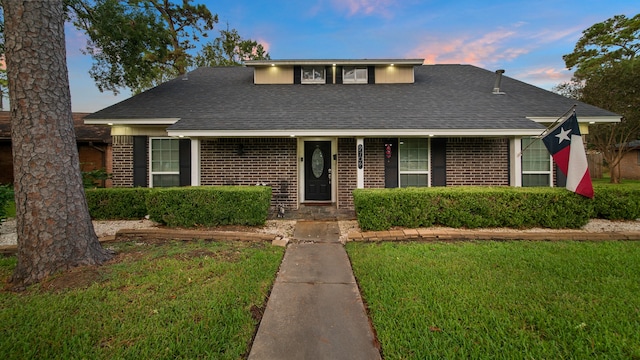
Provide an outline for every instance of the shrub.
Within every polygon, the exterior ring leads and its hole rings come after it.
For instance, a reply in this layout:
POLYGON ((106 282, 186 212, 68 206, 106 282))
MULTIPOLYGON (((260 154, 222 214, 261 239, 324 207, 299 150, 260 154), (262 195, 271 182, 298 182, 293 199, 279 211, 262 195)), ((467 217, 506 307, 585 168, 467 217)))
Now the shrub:
POLYGON ((248 187, 244 186, 224 186, 222 187, 194 187, 155 189, 147 196, 147 206, 151 220, 171 226, 191 227, 198 226, 239 225, 263 225, 267 219, 271 196, 271 188, 259 186, 248 187))
POLYGON ((7 214, 6 213, 8 203, 12 200, 14 195, 12 189, 10 185, 0 185, 0 220, 1 220, 5 219, 7 214))
POLYGON ((86 189, 85 191, 90 214, 93 219, 98 220, 133 219, 140 219, 148 214, 146 204, 146 196, 153 189, 137 187, 139 188, 106 188, 86 189))
POLYGON ((636 186, 623 186, 604 185, 600 186, 594 186, 594 197, 595 217, 611 220, 634 220, 640 218, 640 187, 636 186))
POLYGON ((545 188, 480 187, 452 187, 448 188, 366 189, 358 189, 354 191, 354 203, 360 227, 364 230, 382 230, 397 226, 410 228, 425 227, 436 225, 459 228, 498 227, 526 228, 535 227, 560 228, 578 228, 586 224, 594 212, 594 202, 563 189, 545 188))

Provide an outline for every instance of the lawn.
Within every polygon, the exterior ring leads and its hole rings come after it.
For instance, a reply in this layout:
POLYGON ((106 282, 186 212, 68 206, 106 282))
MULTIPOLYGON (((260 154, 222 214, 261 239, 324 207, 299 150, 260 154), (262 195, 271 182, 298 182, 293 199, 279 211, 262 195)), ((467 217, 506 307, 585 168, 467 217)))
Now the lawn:
MULTIPOLYGON (((238 359, 247 354, 283 254, 284 249, 263 243, 235 242, 209 242, 195 241, 158 244, 123 243, 113 244, 119 254, 115 260, 101 267, 83 267, 53 277, 20 293, 0 291, 0 353, 4 359, 57 358, 62 359, 156 359, 195 358, 238 359)), ((6 283, 15 265, 15 257, 0 258, 0 278, 6 283)))
POLYGON ((348 243, 347 250, 364 299, 367 304, 385 359, 444 359, 467 358, 542 359, 640 359, 640 242, 478 242, 474 243, 348 243))

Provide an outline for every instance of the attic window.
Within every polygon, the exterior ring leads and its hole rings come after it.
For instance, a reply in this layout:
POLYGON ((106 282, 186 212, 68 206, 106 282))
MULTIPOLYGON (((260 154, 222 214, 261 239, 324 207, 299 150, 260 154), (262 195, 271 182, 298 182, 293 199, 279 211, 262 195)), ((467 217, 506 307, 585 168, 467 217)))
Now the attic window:
POLYGON ((368 75, 368 71, 366 67, 343 67, 343 84, 352 83, 361 83, 365 84, 369 82, 367 76, 368 75))
POLYGON ((306 84, 325 84, 325 67, 301 67, 301 83, 306 84))

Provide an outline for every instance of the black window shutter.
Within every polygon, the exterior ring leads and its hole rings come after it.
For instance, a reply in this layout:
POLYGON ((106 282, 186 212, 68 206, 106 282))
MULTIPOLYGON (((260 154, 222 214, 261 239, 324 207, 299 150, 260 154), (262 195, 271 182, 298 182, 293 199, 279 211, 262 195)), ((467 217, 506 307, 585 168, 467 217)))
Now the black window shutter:
POLYGON ((191 143, 190 139, 179 139, 179 168, 180 186, 191 186, 191 143))
POLYGON ((343 68, 342 66, 338 66, 337 68, 336 66, 336 84, 343 84, 343 68))
POLYGON ((432 165, 432 173, 431 186, 446 186, 446 150, 447 138, 432 138, 431 141, 431 147, 432 165))
POLYGON ((368 84, 375 84, 375 66, 368 66, 367 69, 368 84))
MULTIPOLYGON (((554 168, 555 176, 555 182, 556 182, 555 186, 560 187, 566 187, 567 178, 565 174, 560 171, 558 166, 557 166, 554 161, 554 165, 555 169, 554 168)), ((552 178, 551 181, 553 181, 552 178)))
POLYGON ((333 82, 333 67, 331 66, 326 66, 325 69, 325 73, 326 79, 325 84, 332 84, 333 82))
POLYGON ((133 187, 147 187, 147 173, 148 169, 147 158, 148 160, 147 151, 148 147, 147 142, 147 136, 133 136, 133 187))
POLYGON ((385 188, 397 188, 399 185, 399 172, 398 165, 399 167, 398 158, 399 160, 398 154, 399 150, 398 145, 398 139, 397 138, 393 139, 389 139, 385 140, 384 145, 384 153, 385 175, 385 188))
POLYGON ((301 84, 301 66, 294 66, 293 69, 293 74, 294 80, 293 78, 294 84, 301 84))

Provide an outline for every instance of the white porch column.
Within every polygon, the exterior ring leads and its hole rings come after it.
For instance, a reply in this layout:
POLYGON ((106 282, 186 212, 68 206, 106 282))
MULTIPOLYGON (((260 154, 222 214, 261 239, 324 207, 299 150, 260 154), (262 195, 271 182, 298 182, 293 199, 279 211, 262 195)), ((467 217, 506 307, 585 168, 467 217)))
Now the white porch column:
POLYGON ((510 146, 511 150, 510 159, 510 180, 511 186, 520 187, 522 186, 522 144, 521 137, 512 137, 510 140, 510 146))
POLYGON ((361 189, 364 188, 364 150, 364 138, 356 138, 356 156, 357 162, 356 160, 357 172, 357 188, 361 189))
POLYGON ((200 139, 195 138, 191 138, 191 186, 200 186, 200 139))

